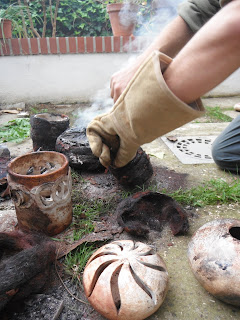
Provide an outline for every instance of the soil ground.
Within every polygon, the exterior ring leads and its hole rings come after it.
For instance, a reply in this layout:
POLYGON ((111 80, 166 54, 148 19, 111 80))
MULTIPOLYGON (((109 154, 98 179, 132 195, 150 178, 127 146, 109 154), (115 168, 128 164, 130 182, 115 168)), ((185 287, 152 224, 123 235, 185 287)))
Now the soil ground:
MULTIPOLYGON (((226 205, 208 206, 199 209, 188 208, 190 228, 187 235, 173 236, 167 226, 160 234, 152 233, 149 238, 140 240, 152 245, 162 257, 166 263, 169 275, 169 288, 166 298, 158 311, 147 319, 152 320, 197 320, 204 319, 213 320, 240 319, 240 308, 224 303, 209 294, 198 282, 194 277, 188 264, 187 251, 189 242, 195 231, 207 222, 221 218, 234 218, 239 219, 239 204, 230 204, 226 205)), ((18 309, 3 313, 1 319, 10 320, 46 319, 73 320, 77 319, 86 320, 104 320, 88 303, 80 283, 73 281, 60 269, 64 284, 60 281, 53 267, 52 274, 52 281, 43 292, 31 296, 22 303, 18 309)), ((228 181, 230 174, 220 170, 214 163, 188 165, 182 164, 160 138, 142 147, 150 155, 150 159, 154 169, 154 174, 148 185, 156 184, 168 190, 176 190, 180 187, 187 188, 200 184, 212 178, 221 178, 228 181)), ((117 184, 115 179, 109 175, 84 173, 84 178, 87 182, 84 187, 85 195, 92 198, 117 197, 122 188, 117 184)), ((208 123, 203 119, 199 121, 194 121, 168 134, 172 136, 181 136, 186 135, 201 136, 218 135, 229 123, 208 123)), ((0 220, 5 222, 0 225, 0 231, 5 231, 13 229, 16 222, 15 209, 11 200, 6 200, 0 203, 0 220)), ((240 97, 212 98, 202 100, 204 105, 212 107, 219 106, 227 111, 223 111, 233 118, 240 114, 232 109, 234 104, 240 101, 240 97)), ((31 138, 20 144, 7 144, 13 158, 32 150, 31 138)), ((42 105, 41 108, 48 108, 49 112, 65 113, 74 114, 81 105, 59 106, 55 107, 42 105)), ((0 118, 0 125, 17 116, 15 115, 3 114, 0 118)), ((115 234, 114 239, 124 239, 131 238, 128 233, 115 234)), ((74 123, 74 115, 71 122, 74 123)), ((58 266, 62 266, 60 260, 58 266)))

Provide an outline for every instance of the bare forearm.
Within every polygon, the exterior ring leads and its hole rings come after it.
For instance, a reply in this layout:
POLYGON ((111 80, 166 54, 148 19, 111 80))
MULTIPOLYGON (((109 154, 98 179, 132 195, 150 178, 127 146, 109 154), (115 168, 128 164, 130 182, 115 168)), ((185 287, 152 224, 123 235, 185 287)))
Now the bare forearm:
POLYGON ((205 24, 179 53, 164 73, 165 80, 169 88, 183 101, 187 103, 192 102, 215 87, 223 81, 240 66, 240 47, 239 38, 240 30, 239 23, 240 1, 233 1, 216 14, 210 21, 205 24))
POLYGON ((193 33, 183 19, 178 15, 173 21, 169 23, 169 25, 164 28, 159 34, 150 46, 137 58, 137 62, 142 63, 145 58, 155 50, 158 50, 173 58, 177 55, 177 54, 186 44, 192 37, 193 33))
POLYGON ((192 32, 182 18, 178 16, 161 32, 159 34, 153 42, 142 54, 138 56, 132 64, 126 68, 114 74, 111 79, 111 97, 116 101, 143 62, 154 50, 158 50, 166 54, 171 57, 175 57, 176 55, 193 36, 192 32))

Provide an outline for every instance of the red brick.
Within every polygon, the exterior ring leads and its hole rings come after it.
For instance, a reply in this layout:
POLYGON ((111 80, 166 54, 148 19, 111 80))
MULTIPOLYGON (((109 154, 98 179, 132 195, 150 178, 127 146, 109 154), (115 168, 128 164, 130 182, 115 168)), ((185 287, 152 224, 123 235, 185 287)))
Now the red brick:
POLYGON ((1 45, 2 49, 4 55, 10 55, 10 49, 8 43, 8 41, 1 41, 1 45))
POLYGON ((40 38, 40 44, 41 50, 41 54, 48 54, 47 42, 46 38, 40 38))
POLYGON ((130 37, 128 36, 123 36, 123 52, 129 52, 129 43, 130 37))
POLYGON ((0 42, 0 56, 4 55, 2 54, 2 50, 1 50, 3 45, 3 41, 1 39, 0 42))
POLYGON ((74 37, 70 37, 68 38, 69 44, 69 52, 71 53, 75 53, 77 52, 76 43, 76 38, 74 37))
POLYGON ((31 38, 30 41, 31 46, 32 54, 39 54, 39 51, 37 38, 31 38))
POLYGON ((93 53, 93 37, 86 37, 86 41, 87 53, 93 53))
POLYGON ((57 46, 56 38, 54 36, 53 38, 49 38, 50 49, 50 53, 52 54, 56 54, 58 53, 57 46))
POLYGON ((138 50, 138 39, 134 37, 132 37, 132 41, 131 50, 133 52, 137 52, 138 50))
POLYGON ((28 40, 27 38, 24 38, 20 40, 21 42, 22 49, 22 53, 25 55, 29 55, 30 53, 29 47, 28 40))
POLYGON ((120 37, 114 37, 114 52, 120 52, 120 37))
POLYGON ((20 55, 20 50, 19 43, 18 39, 14 38, 15 39, 11 39, 11 40, 13 55, 20 55))
POLYGON ((77 38, 78 42, 78 53, 84 53, 85 51, 84 42, 84 38, 83 37, 79 37, 77 38))
POLYGON ((64 37, 60 37, 59 39, 58 37, 59 43, 59 49, 60 53, 64 54, 67 53, 66 40, 66 38, 64 37))
POLYGON ((100 37, 96 37, 95 39, 96 43, 96 52, 98 53, 102 53, 103 52, 102 39, 104 38, 100 37))
POLYGON ((105 52, 109 53, 112 52, 111 37, 104 37, 105 43, 105 52))

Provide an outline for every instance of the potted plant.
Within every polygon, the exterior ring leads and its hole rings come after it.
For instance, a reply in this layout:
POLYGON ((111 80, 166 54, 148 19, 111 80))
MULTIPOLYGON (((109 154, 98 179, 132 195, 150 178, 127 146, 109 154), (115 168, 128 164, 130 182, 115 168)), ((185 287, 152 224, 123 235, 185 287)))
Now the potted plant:
POLYGON ((12 28, 14 28, 19 36, 20 38, 23 32, 22 23, 22 13, 25 7, 15 4, 11 4, 5 8, 1 8, 0 11, 0 39, 3 39, 12 38, 12 28))
POLYGON ((109 0, 107 1, 103 1, 103 2, 106 6, 110 21, 114 37, 115 36, 129 36, 133 34, 137 20, 137 14, 139 10, 139 5, 143 2, 139 0, 109 0))

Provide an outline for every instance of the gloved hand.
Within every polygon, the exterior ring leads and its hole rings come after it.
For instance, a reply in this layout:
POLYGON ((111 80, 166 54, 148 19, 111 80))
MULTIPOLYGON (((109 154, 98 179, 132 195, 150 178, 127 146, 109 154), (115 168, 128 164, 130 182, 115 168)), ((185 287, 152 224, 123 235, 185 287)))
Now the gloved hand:
POLYGON ((114 157, 113 165, 117 167, 123 167, 135 157, 137 149, 143 144, 150 142, 163 135, 202 115, 204 110, 203 106, 200 99, 189 106, 176 97, 169 89, 166 84, 161 71, 164 65, 171 63, 172 59, 164 54, 157 51, 154 51, 139 69, 119 98, 109 113, 98 116, 91 121, 87 128, 87 135, 93 154, 98 157, 103 166, 108 167, 112 162, 112 158, 114 157))

